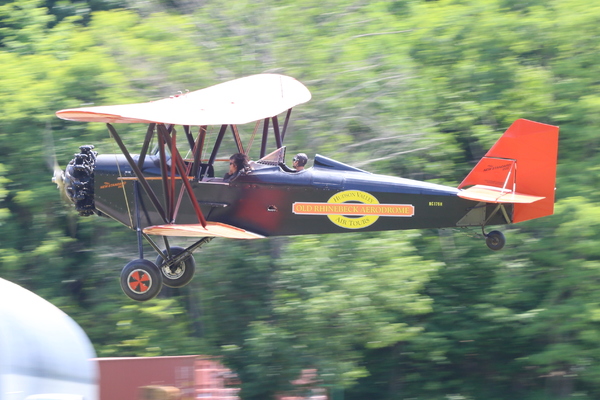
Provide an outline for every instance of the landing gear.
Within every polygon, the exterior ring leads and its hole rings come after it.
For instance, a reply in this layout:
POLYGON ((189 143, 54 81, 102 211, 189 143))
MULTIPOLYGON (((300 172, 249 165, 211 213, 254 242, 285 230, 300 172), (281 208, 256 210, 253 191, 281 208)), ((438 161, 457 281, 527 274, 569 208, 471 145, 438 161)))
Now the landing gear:
POLYGON ((161 250, 157 243, 140 228, 141 222, 140 192, 139 181, 134 181, 135 213, 136 220, 139 258, 127 264, 123 269, 121 275, 121 286, 124 293, 133 300, 140 301, 146 301, 156 297, 161 290, 163 284, 168 287, 179 288, 188 284, 193 278, 195 271, 195 262, 192 253, 203 245, 211 241, 214 237, 205 237, 186 248, 169 245, 168 237, 162 236, 167 250, 161 250), (144 258, 143 240, 145 239, 159 255, 154 263, 144 258))
POLYGON ((486 238, 486 245, 492 250, 496 251, 501 250, 504 246, 506 242, 505 236, 502 232, 494 230, 494 231, 489 232, 488 234, 484 234, 486 238))
POLYGON ((173 288, 179 288, 188 284, 193 278, 195 271, 195 260, 191 254, 186 256, 182 259, 177 256, 187 251, 186 249, 174 246, 157 257, 156 264, 163 276, 163 285, 173 288))
POLYGON ((141 301, 146 301, 155 297, 160 292, 162 285, 162 278, 160 270, 155 264, 148 260, 138 259, 130 262, 122 269, 120 282, 123 292, 129 297, 134 300, 141 301))
POLYGON ((121 275, 121 287, 124 293, 130 298, 137 301, 147 301, 157 296, 163 285, 173 288, 179 288, 188 284, 193 278, 195 271, 195 262, 192 253, 203 245, 211 241, 214 237, 205 237, 186 248, 175 246, 170 246, 166 237, 164 237, 165 245, 169 250, 161 250, 151 238, 144 234, 140 234, 159 254, 155 263, 144 258, 140 241, 140 258, 129 263, 123 268, 121 275))

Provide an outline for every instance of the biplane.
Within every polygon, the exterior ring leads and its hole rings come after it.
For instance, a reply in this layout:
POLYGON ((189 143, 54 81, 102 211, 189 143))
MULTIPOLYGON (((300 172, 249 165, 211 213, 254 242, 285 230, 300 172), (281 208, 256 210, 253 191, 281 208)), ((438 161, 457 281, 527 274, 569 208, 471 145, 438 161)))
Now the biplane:
POLYGON ((92 145, 81 146, 79 152, 54 178, 80 214, 110 217, 137 232, 139 257, 124 266, 120 278, 122 291, 133 300, 145 301, 157 295, 163 285, 177 289, 189 283, 195 272, 193 252, 214 238, 256 239, 274 236, 452 227, 480 227, 490 249, 499 250, 506 244, 503 234, 496 230, 486 233, 486 226, 516 223, 553 214, 559 127, 521 119, 512 124, 457 188, 397 177, 374 174, 318 154, 314 156, 312 167, 297 172, 286 164, 284 142, 293 107, 309 101, 312 95, 303 84, 291 77, 275 74, 259 74, 147 103, 77 108, 58 111, 55 115, 65 120, 106 123, 110 134, 120 149, 120 154, 97 154, 92 145), (217 158, 225 135, 232 135, 238 152, 246 154, 250 145, 242 142, 238 125, 254 123, 253 135, 262 133, 259 158, 229 181, 215 175, 215 166, 230 159, 217 158), (136 123, 149 125, 139 154, 131 153, 112 124, 136 123), (173 237, 196 238, 188 247, 171 246, 168 240, 173 237), (144 240, 159 254, 154 261, 145 258, 144 240), (209 146, 208 127, 214 129, 215 135, 209 146), (275 143, 274 150, 269 151, 268 142, 275 143))

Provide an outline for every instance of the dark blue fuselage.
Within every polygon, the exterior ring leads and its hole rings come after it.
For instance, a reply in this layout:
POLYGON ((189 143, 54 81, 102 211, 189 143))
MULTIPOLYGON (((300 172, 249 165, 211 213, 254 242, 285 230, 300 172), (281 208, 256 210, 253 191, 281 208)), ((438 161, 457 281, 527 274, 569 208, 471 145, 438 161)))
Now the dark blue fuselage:
MULTIPOLYGON (((253 169, 228 183, 218 178, 191 179, 191 186, 206 220, 224 223, 265 236, 298 235, 306 234, 452 227, 474 225, 481 225, 480 219, 492 211, 485 205, 479 205, 486 209, 481 218, 465 221, 464 216, 477 207, 479 203, 457 197, 459 190, 451 187, 395 177, 372 174, 325 157, 316 155, 313 167, 300 172, 289 172, 282 166, 253 163, 253 169)), ((137 179, 123 155, 99 155, 96 161, 95 178, 95 206, 98 211, 132 228, 136 228, 134 189, 137 179)), ((188 196, 182 189, 181 178, 176 183, 177 214, 174 221, 164 221, 142 189, 139 211, 141 228, 172 222, 179 224, 193 224, 199 222, 188 196)), ((150 186, 159 199, 163 199, 165 191, 158 156, 146 157, 142 170, 150 186)))

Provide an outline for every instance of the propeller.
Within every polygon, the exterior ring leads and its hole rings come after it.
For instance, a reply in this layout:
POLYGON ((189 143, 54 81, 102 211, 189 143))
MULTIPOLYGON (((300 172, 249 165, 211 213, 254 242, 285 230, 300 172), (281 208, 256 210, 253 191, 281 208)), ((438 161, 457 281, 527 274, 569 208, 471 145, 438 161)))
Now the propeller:
POLYGON ((52 182, 56 184, 59 191, 62 202, 66 209, 67 228, 69 235, 74 238, 76 234, 76 228, 77 224, 75 211, 71 204, 73 204, 66 192, 64 171, 60 167, 58 163, 55 149, 51 123, 49 121, 46 125, 45 135, 46 153, 46 162, 49 169, 53 171, 52 182))
POLYGON ((63 198, 68 201, 66 194, 64 190, 64 172, 58 164, 57 159, 52 132, 52 127, 49 121, 46 125, 45 137, 46 159, 47 167, 53 171, 52 182, 56 184, 63 198))
POLYGON ((69 200, 66 195, 65 189, 64 176, 64 172, 59 166, 56 160, 56 156, 54 153, 54 161, 51 167, 53 171, 52 182, 56 184, 61 194, 61 198, 68 202, 69 200))

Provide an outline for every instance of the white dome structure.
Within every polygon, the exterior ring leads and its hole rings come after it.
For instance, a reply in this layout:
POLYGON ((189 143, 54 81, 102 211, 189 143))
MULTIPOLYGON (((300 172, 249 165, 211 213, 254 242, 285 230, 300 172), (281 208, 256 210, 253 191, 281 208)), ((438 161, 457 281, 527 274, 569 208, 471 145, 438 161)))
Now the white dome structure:
POLYGON ((94 350, 88 337, 75 321, 55 306, 33 293, 11 282, 0 279, 0 400, 45 399, 98 400, 98 368, 94 350))

